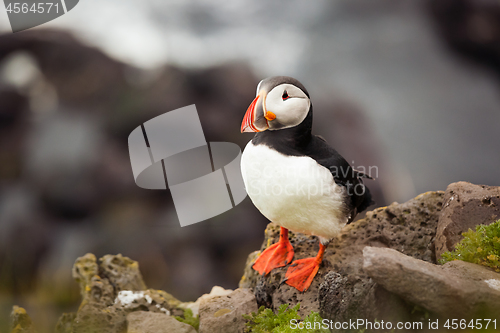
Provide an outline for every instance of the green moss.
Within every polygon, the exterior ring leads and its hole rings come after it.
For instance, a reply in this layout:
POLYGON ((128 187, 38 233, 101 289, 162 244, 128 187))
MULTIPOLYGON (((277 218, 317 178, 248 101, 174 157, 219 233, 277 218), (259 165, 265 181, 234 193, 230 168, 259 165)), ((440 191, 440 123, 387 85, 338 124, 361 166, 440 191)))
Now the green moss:
POLYGON ((446 252, 442 254, 442 259, 439 260, 441 264, 455 260, 461 260, 486 266, 494 269, 495 271, 500 272, 500 220, 487 226, 483 225, 476 226, 476 231, 470 230, 462 234, 465 237, 455 246, 455 250, 451 252, 446 252))
POLYGON ((198 331, 199 327, 199 316, 198 314, 195 318, 191 309, 186 309, 185 308, 183 317, 177 316, 174 318, 181 322, 185 323, 193 327, 198 331))
POLYGON ((250 315, 243 315, 243 317, 249 321, 246 325, 246 333, 293 333, 297 332, 308 333, 329 333, 329 329, 318 328, 323 319, 320 317, 319 313, 312 311, 303 321, 297 313, 300 307, 300 303, 288 310, 288 304, 283 304, 279 307, 277 315, 270 309, 265 309, 263 306, 259 308, 258 312, 250 315))

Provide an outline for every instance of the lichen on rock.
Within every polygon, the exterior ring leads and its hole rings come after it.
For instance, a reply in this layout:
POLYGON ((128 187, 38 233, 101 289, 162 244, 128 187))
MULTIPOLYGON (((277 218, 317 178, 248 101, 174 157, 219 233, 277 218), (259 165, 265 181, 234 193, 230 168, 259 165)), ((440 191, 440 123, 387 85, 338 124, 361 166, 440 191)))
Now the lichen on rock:
POLYGON ((76 318, 76 313, 63 313, 59 318, 57 324, 56 323, 55 333, 72 333, 73 331, 73 325, 74 321, 76 318))
POLYGON ((36 333, 31 319, 24 308, 14 305, 10 316, 11 322, 11 333, 36 333))
POLYGON ((127 326, 127 314, 137 311, 146 311, 168 315, 183 315, 185 305, 166 292, 161 290, 147 289, 139 269, 137 262, 120 254, 116 255, 105 255, 98 262, 93 254, 88 254, 77 259, 73 268, 73 276, 80 285, 82 297, 82 302, 77 312, 72 314, 65 314, 60 318, 56 328, 56 333, 77 333, 98 332, 121 333, 126 332, 127 326))

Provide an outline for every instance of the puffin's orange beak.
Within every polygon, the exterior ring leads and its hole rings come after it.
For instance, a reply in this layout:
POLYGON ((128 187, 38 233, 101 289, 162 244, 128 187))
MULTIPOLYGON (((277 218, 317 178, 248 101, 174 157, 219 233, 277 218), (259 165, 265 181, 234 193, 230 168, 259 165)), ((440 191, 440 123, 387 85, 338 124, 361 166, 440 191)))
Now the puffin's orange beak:
POLYGON ((241 127, 241 132, 259 132, 267 130, 269 127, 268 121, 274 120, 276 118, 275 114, 266 110, 264 101, 266 96, 265 92, 261 91, 257 96, 252 102, 248 108, 243 119, 241 127))
POLYGON ((243 121, 241 125, 241 133, 248 132, 259 132, 259 130, 254 126, 255 114, 255 107, 260 97, 260 95, 258 95, 252 102, 248 108, 244 116, 243 121))

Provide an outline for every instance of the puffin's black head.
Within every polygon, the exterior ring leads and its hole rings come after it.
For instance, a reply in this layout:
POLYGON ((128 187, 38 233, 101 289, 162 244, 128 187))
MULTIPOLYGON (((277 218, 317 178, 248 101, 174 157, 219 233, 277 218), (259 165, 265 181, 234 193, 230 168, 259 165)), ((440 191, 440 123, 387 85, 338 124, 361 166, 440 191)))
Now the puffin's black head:
POLYGON ((297 80, 293 78, 285 76, 276 76, 264 79, 258 84, 256 97, 248 108, 243 120, 241 127, 241 132, 261 132, 267 130, 276 130, 294 127, 302 123, 310 111, 311 104, 308 93, 304 86, 297 80))

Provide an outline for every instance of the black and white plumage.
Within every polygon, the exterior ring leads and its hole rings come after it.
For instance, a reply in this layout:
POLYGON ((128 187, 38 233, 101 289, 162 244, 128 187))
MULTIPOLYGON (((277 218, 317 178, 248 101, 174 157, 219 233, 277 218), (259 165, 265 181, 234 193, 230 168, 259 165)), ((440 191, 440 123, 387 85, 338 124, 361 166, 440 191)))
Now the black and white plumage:
POLYGON ((264 216, 283 227, 295 231, 318 236, 324 245, 338 233, 342 227, 353 220, 356 214, 366 209, 372 202, 369 190, 363 183, 364 174, 353 169, 345 159, 323 139, 312 134, 313 108, 307 91, 299 81, 289 77, 281 76, 265 79, 258 85, 256 98, 249 109, 242 125, 242 131, 259 131, 246 147, 243 153, 241 165, 244 182, 251 200, 264 216))
POLYGON ((268 274, 272 269, 288 265, 294 257, 294 250, 288 239, 288 229, 295 231, 318 236, 320 240, 318 256, 296 260, 288 267, 284 282, 300 291, 308 289, 317 273, 328 242, 339 233, 343 226, 353 220, 357 213, 365 209, 372 203, 370 192, 364 185, 362 179, 368 177, 353 169, 345 159, 323 139, 311 133, 313 116, 311 103, 308 92, 301 83, 290 77, 280 76, 268 78, 260 82, 257 88, 257 95, 245 114, 241 128, 241 132, 258 132, 247 145, 242 155, 241 166, 243 179, 249 196, 254 204, 265 217, 281 226, 279 241, 265 249, 256 260, 252 267, 261 274, 268 274))

